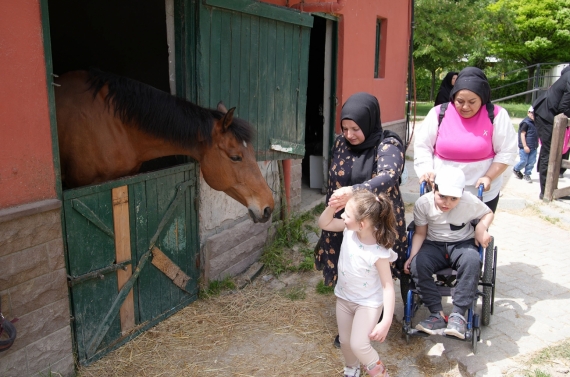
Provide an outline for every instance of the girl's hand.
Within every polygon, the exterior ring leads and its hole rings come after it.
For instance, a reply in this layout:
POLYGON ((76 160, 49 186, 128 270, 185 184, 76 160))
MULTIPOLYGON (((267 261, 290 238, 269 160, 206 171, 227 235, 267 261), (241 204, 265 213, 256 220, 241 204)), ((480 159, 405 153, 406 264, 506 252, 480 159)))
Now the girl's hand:
POLYGON ((329 206, 335 207, 337 212, 344 208, 349 199, 352 198, 353 193, 352 186, 347 186, 341 188, 334 191, 329 200, 329 206))
POLYGON ((369 334, 369 339, 377 341, 382 342, 386 339, 391 323, 391 318, 389 321, 385 321, 384 319, 374 327, 373 331, 369 334))
POLYGON ((490 190, 491 186, 491 180, 488 176, 484 176, 480 178, 479 178, 476 183, 475 186, 477 189, 482 183, 484 186, 484 190, 485 192, 490 190))
POLYGON ((433 189, 434 185, 435 177, 435 173, 433 172, 426 172, 428 173, 424 173, 419 179, 419 181, 420 183, 424 181, 433 189))

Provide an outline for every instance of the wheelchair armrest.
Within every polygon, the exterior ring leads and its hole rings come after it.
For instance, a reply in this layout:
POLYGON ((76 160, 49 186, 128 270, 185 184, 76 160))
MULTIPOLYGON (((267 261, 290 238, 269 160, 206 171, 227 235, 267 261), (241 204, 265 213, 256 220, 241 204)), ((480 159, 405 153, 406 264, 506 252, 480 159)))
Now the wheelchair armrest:
POLYGON ((407 231, 415 231, 415 224, 413 220, 408 224, 407 229, 407 231))

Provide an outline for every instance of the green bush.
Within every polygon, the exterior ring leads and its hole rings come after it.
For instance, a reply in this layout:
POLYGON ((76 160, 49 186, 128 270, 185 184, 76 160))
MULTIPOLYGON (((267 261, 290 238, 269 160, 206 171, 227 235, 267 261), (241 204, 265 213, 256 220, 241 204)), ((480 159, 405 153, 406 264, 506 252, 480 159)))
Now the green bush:
MULTIPOLYGON (((492 91, 491 97, 495 99, 501 98, 527 91, 527 71, 521 69, 521 71, 505 76, 492 73, 487 74, 492 91)), ((416 101, 433 102, 441 84, 440 74, 436 74, 436 78, 434 88, 433 99, 430 101, 431 79, 431 74, 424 70, 416 71, 415 84, 415 94, 416 101)), ((508 100, 511 103, 525 103, 525 95, 508 100)), ((447 72, 448 70, 442 71, 447 72)), ((412 97, 413 100, 413 92, 412 97)))

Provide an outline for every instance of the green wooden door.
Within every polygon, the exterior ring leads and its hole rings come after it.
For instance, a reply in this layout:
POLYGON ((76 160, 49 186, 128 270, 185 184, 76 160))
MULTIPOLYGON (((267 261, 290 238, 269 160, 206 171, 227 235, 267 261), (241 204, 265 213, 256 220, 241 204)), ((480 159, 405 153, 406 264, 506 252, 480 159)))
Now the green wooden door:
POLYGON ((156 172, 64 192, 64 211, 66 231, 66 246, 75 343, 78 360, 82 364, 90 363, 161 320, 171 315, 197 298, 199 271, 198 219, 194 201, 197 195, 196 174, 197 168, 195 162, 156 172), (119 263, 117 252, 117 216, 112 191, 124 187, 128 192, 128 210, 123 217, 129 242, 130 258, 119 263), (172 280, 150 263, 143 264, 152 245, 158 248, 191 279, 183 291, 172 280), (140 271, 133 284, 130 305, 131 325, 125 328, 123 310, 130 299, 120 298, 118 278, 125 268, 133 272, 139 264, 140 271))
POLYGON ((204 0, 199 3, 198 18, 197 59, 198 103, 207 107, 215 107, 221 99, 228 108, 235 106, 239 117, 249 121, 257 129, 256 148, 258 160, 302 158, 304 154, 305 113, 309 51, 310 31, 313 24, 312 16, 293 10, 251 0, 204 0))

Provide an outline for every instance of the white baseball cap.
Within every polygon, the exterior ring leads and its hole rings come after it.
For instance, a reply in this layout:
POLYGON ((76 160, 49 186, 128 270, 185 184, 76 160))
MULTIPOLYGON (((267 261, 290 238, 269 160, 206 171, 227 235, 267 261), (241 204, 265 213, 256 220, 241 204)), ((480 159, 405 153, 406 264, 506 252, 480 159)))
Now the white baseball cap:
POLYGON ((443 195, 461 198, 462 196, 465 185, 465 177, 463 172, 461 169, 454 167, 447 166, 441 168, 437 173, 435 179, 435 183, 438 187, 438 191, 443 195))
POLYGON ((528 110, 528 112, 530 112, 534 113, 534 110, 533 106, 530 106, 528 110))

